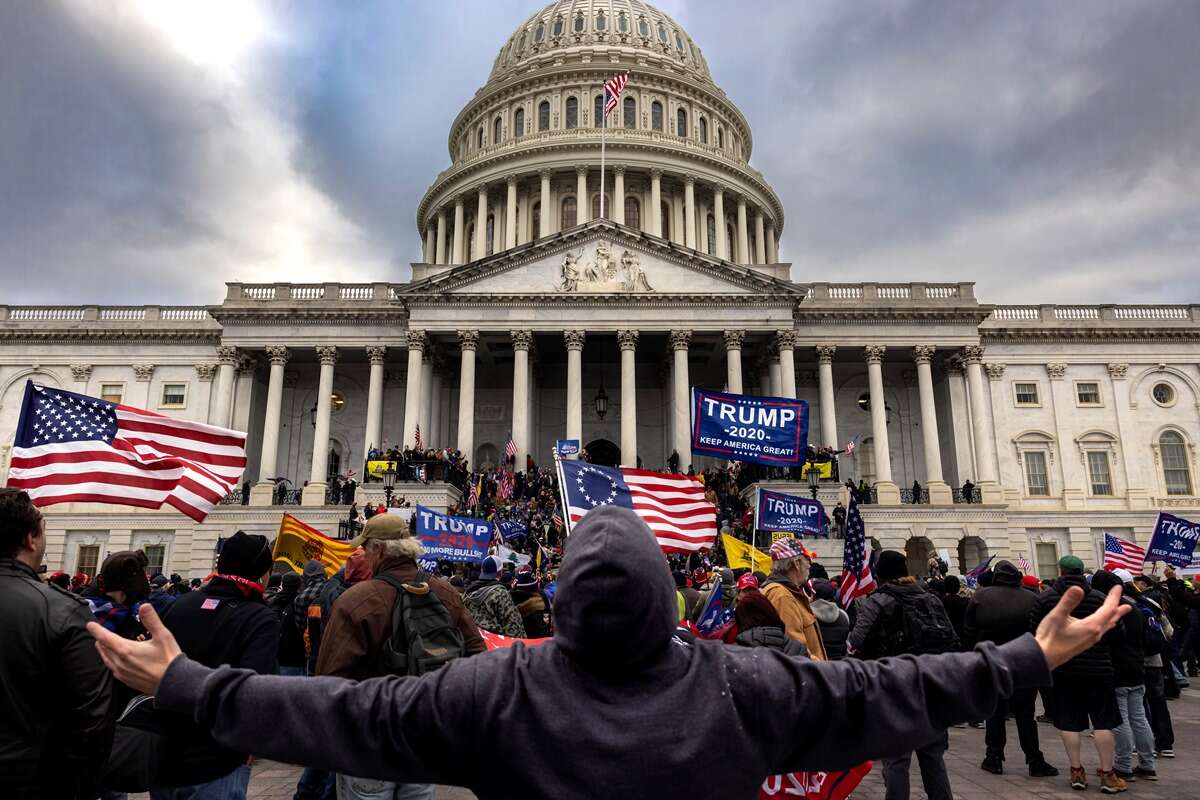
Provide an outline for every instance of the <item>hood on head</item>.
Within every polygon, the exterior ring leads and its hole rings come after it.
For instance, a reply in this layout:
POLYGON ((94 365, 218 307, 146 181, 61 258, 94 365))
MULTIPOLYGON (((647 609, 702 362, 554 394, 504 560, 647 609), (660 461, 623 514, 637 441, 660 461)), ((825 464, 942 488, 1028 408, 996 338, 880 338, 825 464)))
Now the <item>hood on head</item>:
POLYGON ((811 608, 814 616, 820 623, 831 624, 836 623, 843 612, 839 606, 834 602, 821 599, 816 599, 811 602, 811 608))
POLYGON ((307 582, 318 578, 323 579, 327 576, 324 566, 316 559, 307 561, 304 567, 303 574, 304 581, 307 582))
POLYGON ((629 509, 606 505, 590 511, 570 534, 558 576, 555 601, 555 642, 566 655, 591 670, 632 671, 657 659, 669 650, 678 612, 674 582, 656 540, 644 522, 629 509))
POLYGON ((1021 585, 1023 575, 1019 569, 1007 560, 1002 560, 997 563, 993 569, 993 585, 1015 587, 1021 585))

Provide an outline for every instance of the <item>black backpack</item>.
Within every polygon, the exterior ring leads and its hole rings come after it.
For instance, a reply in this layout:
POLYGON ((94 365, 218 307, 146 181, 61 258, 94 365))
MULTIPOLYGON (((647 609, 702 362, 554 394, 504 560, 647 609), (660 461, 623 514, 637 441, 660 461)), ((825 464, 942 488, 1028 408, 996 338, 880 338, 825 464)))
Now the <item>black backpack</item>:
POLYGON ((906 654, 924 655, 954 652, 960 649, 960 644, 956 633, 941 601, 930 592, 891 591, 887 586, 879 590, 893 599, 893 607, 888 620, 883 621, 884 655, 891 656, 906 654))
POLYGON ((376 576, 396 588, 397 598, 392 617, 392 633, 380 652, 379 665, 382 673, 405 676, 416 676, 437 670, 450 661, 465 655, 465 644, 463 634, 452 622, 448 611, 431 587, 428 575, 421 571, 413 582, 406 582, 392 575, 376 576))

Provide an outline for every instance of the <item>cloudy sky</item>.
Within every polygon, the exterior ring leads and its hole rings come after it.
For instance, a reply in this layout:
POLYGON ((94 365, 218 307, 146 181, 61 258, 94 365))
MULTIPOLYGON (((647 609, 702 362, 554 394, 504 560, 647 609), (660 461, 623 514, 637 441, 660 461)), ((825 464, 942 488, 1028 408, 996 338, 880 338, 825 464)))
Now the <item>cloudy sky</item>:
MULTIPOLYGON (((455 114, 485 79, 501 43, 537 5, 513 1, 345 2, 305 0, 48 0, 0 3, 0 267, 7 303, 219 303, 225 281, 404 280, 420 254, 414 207, 437 172, 448 164, 445 135, 455 114)), ((660 4, 701 44, 717 81, 748 117, 756 138, 752 160, 783 198, 788 216, 781 249, 797 280, 974 280, 988 302, 1200 302, 1200 2, 1073 0, 1062 2, 793 2, 665 0, 660 4)))

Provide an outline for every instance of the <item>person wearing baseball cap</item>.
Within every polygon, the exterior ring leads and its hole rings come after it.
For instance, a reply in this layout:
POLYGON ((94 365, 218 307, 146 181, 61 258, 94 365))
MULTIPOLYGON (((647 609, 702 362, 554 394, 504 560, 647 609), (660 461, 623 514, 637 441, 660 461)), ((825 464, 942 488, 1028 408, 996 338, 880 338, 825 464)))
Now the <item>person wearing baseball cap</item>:
POLYGON ((805 589, 812 560, 810 555, 799 540, 792 538, 784 538, 773 543, 770 549, 772 560, 772 571, 761 590, 774 607, 779 616, 783 620, 785 633, 788 637, 804 643, 811 659, 819 661, 827 658, 818 623, 812 611, 810 599, 805 589))

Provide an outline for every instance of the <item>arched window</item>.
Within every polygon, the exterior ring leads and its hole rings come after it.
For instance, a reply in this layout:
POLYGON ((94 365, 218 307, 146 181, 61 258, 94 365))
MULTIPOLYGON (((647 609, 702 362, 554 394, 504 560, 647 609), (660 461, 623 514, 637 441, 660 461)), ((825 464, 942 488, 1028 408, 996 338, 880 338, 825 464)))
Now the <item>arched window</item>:
POLYGON ((565 124, 566 129, 573 129, 578 127, 579 105, 578 98, 572 96, 566 99, 565 124))
POLYGON ((625 225, 631 228, 640 230, 641 226, 640 213, 640 203, 637 198, 630 196, 626 196, 625 201, 625 225))
POLYGON ((651 124, 652 130, 663 132, 663 106, 658 100, 652 102, 651 115, 651 124))
POLYGON ((683 41, 677 30, 676 30, 675 36, 675 40, 677 48, 680 53, 684 53, 685 49, 683 41))
POLYGON ((737 248, 736 227, 732 219, 727 218, 726 225, 726 245, 727 257, 729 261, 737 262, 737 248))
POLYGON ((538 131, 549 131, 550 123, 550 105, 548 101, 544 101, 539 104, 538 111, 538 131))
POLYGON ((724 143, 723 130, 719 125, 716 132, 717 134, 717 144, 718 148, 724 149, 724 143))
POLYGON ((560 229, 563 230, 573 227, 577 224, 577 205, 575 196, 567 196, 562 202, 560 224, 560 229))
POLYGON ((495 218, 494 215, 489 214, 486 221, 486 251, 487 255, 492 255, 494 251, 495 218))
POLYGON ((672 217, 669 203, 663 202, 660 207, 660 229, 662 237, 668 239, 672 238, 670 234, 672 217))
POLYGON ((707 216, 707 239, 708 247, 707 251, 711 256, 715 251, 716 225, 714 215, 710 213, 707 216))
MULTIPOLYGON (((600 194, 598 193, 592 197, 592 208, 591 219, 601 219, 600 204, 600 194)), ((612 215, 611 206, 611 199, 605 192, 604 199, 604 213, 603 217, 610 220, 612 215)))
POLYGON ((606 16, 603 11, 597 13, 594 24, 595 30, 601 32, 605 31, 607 27, 607 21, 606 16))
POLYGON ((478 129, 477 136, 477 148, 482 149, 485 145, 485 129, 482 124, 478 129))
POLYGON ((644 16, 639 18, 638 26, 639 32, 642 37, 650 37, 650 27, 648 21, 644 16))
POLYGON ((667 31, 664 25, 660 23, 657 28, 658 32, 658 37, 661 42, 665 44, 669 43, 669 39, 667 31))
POLYGON ((493 127, 493 144, 500 144, 502 137, 502 119, 498 117, 494 120, 493 127))
POLYGON ((1165 486, 1168 495, 1192 495, 1192 490, 1189 462, 1188 447, 1182 435, 1176 431, 1169 430, 1162 433, 1159 438, 1159 445, 1165 486))
POLYGON ((593 127, 599 128, 604 126, 604 94, 603 92, 594 98, 593 118, 593 127))
POLYGON ((624 127, 627 129, 635 129, 637 126, 637 116, 636 99, 631 96, 626 96, 623 101, 623 107, 622 111, 624 127))
POLYGON ((524 112, 523 108, 518 108, 514 114, 513 133, 514 137, 518 137, 523 136, 525 132, 524 117, 524 112))
POLYGON ((680 108, 677 112, 676 131, 677 136, 687 137, 687 113, 685 109, 680 108))
POLYGON ((468 263, 476 259, 476 255, 474 252, 475 228, 473 219, 466 227, 465 250, 466 248, 466 260, 468 263))
POLYGON ((708 144, 708 127, 706 117, 700 117, 698 126, 700 142, 703 144, 708 144))
POLYGON ((541 206, 540 202, 535 202, 532 207, 530 220, 531 230, 531 240, 536 240, 540 238, 541 234, 541 206))
POLYGON ((627 15, 622 11, 619 15, 617 25, 618 32, 623 34, 629 32, 629 24, 627 15))
POLYGON ((534 43, 539 43, 543 41, 545 32, 545 26, 544 22, 539 22, 535 30, 534 39, 534 43))
POLYGON ((526 41, 527 32, 523 31, 522 32, 518 40, 517 47, 518 51, 523 49, 526 41))
POLYGON ((573 26, 574 33, 582 33, 585 28, 585 20, 582 13, 577 13, 574 19, 573 26))
POLYGON ((555 17, 552 30, 554 38, 562 35, 564 27, 564 21, 562 15, 555 17))

